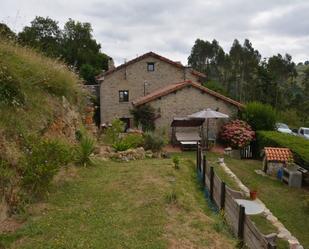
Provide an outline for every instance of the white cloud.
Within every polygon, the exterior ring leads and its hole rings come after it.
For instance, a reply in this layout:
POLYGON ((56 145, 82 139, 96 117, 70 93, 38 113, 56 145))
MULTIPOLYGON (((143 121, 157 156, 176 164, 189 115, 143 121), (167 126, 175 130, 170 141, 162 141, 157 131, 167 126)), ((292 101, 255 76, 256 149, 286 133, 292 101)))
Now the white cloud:
POLYGON ((197 38, 210 40, 217 39, 227 52, 235 38, 241 41, 248 37, 255 48, 259 50, 263 56, 267 57, 277 53, 290 53, 296 61, 309 59, 309 20, 307 16, 309 9, 309 3, 305 0, 282 0, 278 1, 260 0, 256 1, 236 0, 194 0, 190 1, 178 0, 156 0, 152 1, 136 0, 90 0, 86 1, 80 0, 55 0, 51 1, 43 0, 1 0, 0 13, 0 20, 5 22, 16 31, 20 31, 24 25, 28 25, 36 15, 47 16, 59 21, 61 27, 69 17, 84 22, 90 22, 93 26, 95 38, 102 44, 102 50, 114 58, 117 63, 122 63, 125 57, 128 60, 150 50, 186 64, 192 46, 197 38))

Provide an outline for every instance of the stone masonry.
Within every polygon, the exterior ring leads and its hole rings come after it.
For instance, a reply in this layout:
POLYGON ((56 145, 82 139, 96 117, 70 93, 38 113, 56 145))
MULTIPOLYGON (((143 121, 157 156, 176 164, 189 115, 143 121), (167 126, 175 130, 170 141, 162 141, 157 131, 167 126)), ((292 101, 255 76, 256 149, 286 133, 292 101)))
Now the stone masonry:
POLYGON ((144 96, 144 84, 146 81, 145 91, 145 95, 164 86, 174 83, 180 82, 186 79, 197 82, 199 81, 199 77, 190 73, 190 69, 183 67, 184 68, 176 67, 155 57, 150 56, 118 70, 104 77, 104 81, 101 82, 100 92, 101 104, 101 123, 111 122, 114 118, 132 118, 129 111, 132 107, 132 101, 140 97, 144 96), (119 102, 119 90, 129 90, 129 102, 119 102), (147 71, 147 63, 152 61, 155 65, 155 71, 147 71))

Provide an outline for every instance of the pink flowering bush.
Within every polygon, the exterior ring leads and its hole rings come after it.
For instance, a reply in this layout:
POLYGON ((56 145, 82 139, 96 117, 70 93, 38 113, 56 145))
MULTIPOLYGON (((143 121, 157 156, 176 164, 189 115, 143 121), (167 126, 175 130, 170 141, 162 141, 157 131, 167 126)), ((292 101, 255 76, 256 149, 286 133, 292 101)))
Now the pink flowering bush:
POLYGON ((233 120, 223 126, 220 135, 221 139, 234 149, 237 149, 242 148, 248 145, 255 137, 255 133, 252 129, 250 125, 244 121, 240 120, 233 120))

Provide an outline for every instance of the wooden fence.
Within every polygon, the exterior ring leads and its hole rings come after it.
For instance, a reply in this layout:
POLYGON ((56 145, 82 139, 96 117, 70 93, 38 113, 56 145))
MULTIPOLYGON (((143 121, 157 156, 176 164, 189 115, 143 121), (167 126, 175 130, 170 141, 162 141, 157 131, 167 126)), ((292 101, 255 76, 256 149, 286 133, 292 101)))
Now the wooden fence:
POLYGON ((227 222, 234 234, 236 236, 251 249, 276 249, 276 235, 275 233, 267 235, 262 234, 250 219, 250 216, 245 214, 245 208, 234 200, 244 198, 242 192, 233 190, 224 183, 216 174, 213 167, 207 165, 206 155, 198 143, 197 147, 196 162, 197 171, 201 179, 203 185, 207 188, 211 202, 219 209, 224 211, 225 218, 227 222))

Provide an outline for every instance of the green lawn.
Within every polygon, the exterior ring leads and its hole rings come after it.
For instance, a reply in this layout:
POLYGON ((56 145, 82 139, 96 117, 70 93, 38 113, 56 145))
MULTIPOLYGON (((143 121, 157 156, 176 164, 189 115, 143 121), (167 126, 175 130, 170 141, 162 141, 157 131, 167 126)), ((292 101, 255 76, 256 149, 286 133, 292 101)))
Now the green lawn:
MULTIPOLYGON (((267 177, 256 174, 254 170, 262 168, 262 162, 255 160, 237 160, 229 157, 225 157, 225 161, 227 165, 238 177, 244 184, 250 188, 250 186, 257 186, 258 190, 258 198, 260 198, 272 212, 291 232, 291 233, 297 237, 305 248, 309 248, 309 206, 304 204, 304 200, 309 198, 309 194, 308 190, 291 188, 277 180, 267 176, 267 177)), ((218 155, 214 153, 208 153, 207 156, 210 162, 214 165, 218 157, 222 157, 222 155, 218 155)), ((218 175, 220 174, 219 167, 216 167, 218 175)))
POLYGON ((78 176, 75 180, 63 183, 52 190, 47 202, 33 205, 32 214, 23 227, 13 234, 0 235, 1 242, 9 248, 84 248, 128 248, 132 249, 137 248, 146 249, 175 248, 235 248, 237 241, 231 237, 220 217, 212 212, 208 207, 196 179, 195 165, 190 154, 184 154, 181 160, 179 170, 174 170, 171 159, 152 159, 125 163, 109 162, 103 162, 92 168, 78 168, 78 176))

